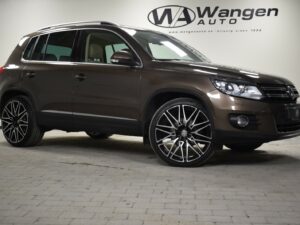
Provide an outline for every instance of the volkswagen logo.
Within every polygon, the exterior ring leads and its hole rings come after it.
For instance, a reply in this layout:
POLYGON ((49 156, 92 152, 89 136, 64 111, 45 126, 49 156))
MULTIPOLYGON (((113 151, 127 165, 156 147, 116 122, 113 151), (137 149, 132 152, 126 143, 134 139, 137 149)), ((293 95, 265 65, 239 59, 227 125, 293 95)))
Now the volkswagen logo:
POLYGON ((286 91, 289 96, 290 96, 293 100, 296 96, 292 87, 291 86, 287 86, 287 91, 286 91))

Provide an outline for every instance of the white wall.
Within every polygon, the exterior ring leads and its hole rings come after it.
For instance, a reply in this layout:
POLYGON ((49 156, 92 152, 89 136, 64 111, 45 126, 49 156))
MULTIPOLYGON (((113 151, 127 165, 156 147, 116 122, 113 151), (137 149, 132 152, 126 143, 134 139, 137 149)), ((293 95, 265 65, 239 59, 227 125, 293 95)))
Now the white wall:
POLYGON ((36 30, 41 27, 57 23, 86 20, 105 20, 127 25, 148 28, 168 33, 169 31, 200 30, 207 30, 211 28, 215 31, 218 28, 226 29, 230 28, 239 29, 262 28, 261 32, 253 33, 249 32, 245 33, 215 33, 173 34, 178 38, 188 43, 207 55, 211 60, 218 63, 242 67, 254 70, 283 76, 293 81, 300 88, 300 76, 299 72, 300 58, 300 47, 299 43, 300 29, 300 0, 193 0, 185 1, 171 0, 149 0, 145 1, 137 0, 86 0, 82 1, 76 0, 0 0, 0 7, 1 11, 0 16, 1 39, 0 46, 0 65, 4 64, 7 58, 20 38, 25 34, 36 30), (277 17, 271 17, 257 18, 250 21, 242 21, 233 26, 224 25, 222 26, 198 26, 196 21, 189 25, 182 28, 172 29, 160 28, 151 24, 147 19, 148 13, 153 9, 162 6, 171 4, 182 5, 190 8, 194 10, 198 6, 202 7, 209 6, 213 7, 218 6, 226 8, 279 8, 279 13, 277 17))

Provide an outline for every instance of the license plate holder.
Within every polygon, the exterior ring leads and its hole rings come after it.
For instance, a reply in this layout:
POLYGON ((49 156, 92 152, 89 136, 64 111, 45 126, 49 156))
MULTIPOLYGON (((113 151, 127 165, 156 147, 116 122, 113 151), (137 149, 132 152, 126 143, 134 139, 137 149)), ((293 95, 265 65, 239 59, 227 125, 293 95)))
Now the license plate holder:
POLYGON ((287 109, 287 111, 288 115, 287 115, 289 120, 294 121, 300 121, 300 105, 296 105, 292 106, 289 106, 287 109))

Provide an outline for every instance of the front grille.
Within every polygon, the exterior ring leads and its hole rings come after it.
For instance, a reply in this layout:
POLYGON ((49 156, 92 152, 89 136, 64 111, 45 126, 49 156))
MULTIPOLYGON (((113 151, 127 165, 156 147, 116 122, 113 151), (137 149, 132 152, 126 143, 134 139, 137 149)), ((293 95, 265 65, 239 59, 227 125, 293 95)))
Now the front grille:
POLYGON ((276 101, 291 102, 295 102, 296 100, 299 96, 299 94, 297 90, 294 86, 280 85, 261 85, 260 88, 262 91, 264 95, 267 100, 276 101))

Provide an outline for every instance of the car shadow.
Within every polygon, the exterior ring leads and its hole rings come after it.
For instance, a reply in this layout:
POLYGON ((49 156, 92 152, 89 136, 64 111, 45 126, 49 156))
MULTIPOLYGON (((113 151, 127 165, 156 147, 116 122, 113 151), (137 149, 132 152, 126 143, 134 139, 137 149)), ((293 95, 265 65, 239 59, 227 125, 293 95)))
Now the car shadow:
MULTIPOLYGON (((76 150, 76 154, 99 153, 121 154, 125 157, 143 162, 145 162, 149 159, 156 159, 156 156, 149 145, 144 145, 142 141, 136 140, 128 140, 111 138, 103 140, 94 140, 88 137, 46 137, 38 148, 39 151, 63 152, 73 154, 76 150), (47 148, 51 146, 51 150, 47 148)), ((207 166, 226 165, 232 165, 272 163, 287 164, 299 162, 299 159, 293 157, 283 153, 265 150, 263 145, 260 149, 250 153, 240 152, 236 152, 226 149, 216 152, 215 156, 206 164, 207 166)), ((154 163, 158 163, 158 160, 150 160, 154 163)), ((160 162, 160 164, 164 164, 160 162)))
POLYGON ((293 157, 285 154, 281 154, 280 152, 276 152, 268 150, 264 150, 263 151, 264 147, 263 145, 260 149, 254 150, 256 151, 245 153, 247 152, 235 152, 228 149, 225 149, 221 151, 218 151, 213 158, 209 161, 207 165, 213 165, 211 166, 222 165, 238 165, 261 164, 265 163, 280 164, 285 164, 298 163, 299 159, 293 157))
MULTIPOLYGON (((154 164, 167 165, 160 160, 159 161, 149 145, 144 145, 141 140, 120 139, 112 138, 101 140, 95 140, 88 137, 80 136, 71 136, 69 137, 65 136, 61 137, 53 136, 55 137, 49 136, 44 138, 39 146, 27 148, 27 149, 37 151, 42 151, 60 154, 75 154, 77 155, 94 154, 96 158, 98 153, 123 155, 121 157, 131 160, 149 164, 154 164)), ((280 164, 284 164, 299 163, 300 160, 289 155, 276 151, 268 150, 263 146, 259 149, 250 153, 242 153, 236 152, 226 149, 216 152, 215 156, 206 164, 206 166, 229 165, 238 165, 261 164, 265 163, 280 164)), ((9 146, 4 140, 1 144, 9 146)))
POLYGON ((107 153, 111 152, 113 154, 141 155, 142 156, 144 155, 154 159, 156 157, 149 145, 144 145, 142 141, 136 140, 117 139, 113 138, 104 139, 96 140, 89 137, 74 137, 48 137, 44 138, 40 145, 40 146, 35 147, 39 150, 43 150, 48 151, 50 146, 52 152, 61 152, 73 154, 75 150, 77 154, 96 153, 107 153))
POLYGON ((128 140, 125 138, 120 139, 112 138, 96 140, 91 138, 87 136, 71 137, 65 137, 47 137, 43 139, 40 146, 35 147, 34 150, 39 151, 43 151, 60 154, 63 152, 63 154, 78 155, 92 155, 101 159, 103 159, 102 154, 109 155, 128 159, 130 161, 134 162, 134 161, 147 164, 158 164, 165 165, 160 159, 159 161, 149 145, 144 145, 141 140, 128 140))

